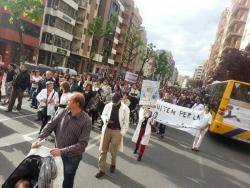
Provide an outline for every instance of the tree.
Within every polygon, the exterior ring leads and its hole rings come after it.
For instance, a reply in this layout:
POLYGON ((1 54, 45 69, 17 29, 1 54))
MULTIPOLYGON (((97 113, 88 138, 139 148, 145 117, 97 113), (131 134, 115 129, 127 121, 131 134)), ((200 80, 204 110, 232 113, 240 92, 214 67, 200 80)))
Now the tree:
POLYGON ((129 65, 134 62, 134 61, 138 56, 140 54, 139 47, 143 45, 143 39, 140 37, 139 32, 140 27, 137 27, 130 30, 126 33, 123 33, 123 34, 125 41, 124 52, 122 56, 122 60, 118 65, 118 75, 120 74, 121 68, 123 64, 126 64, 127 68, 127 70, 129 69, 129 65))
POLYGON ((9 23, 10 21, 10 23, 15 25, 17 30, 19 34, 20 49, 19 62, 20 63, 24 61, 24 53, 23 34, 24 30, 22 18, 27 18, 31 20, 33 22, 35 22, 42 19, 43 7, 43 0, 1 0, 0 2, 0 6, 4 8, 10 15, 9 23))
MULTIPOLYGON (((89 24, 86 32, 88 36, 93 37, 92 44, 92 46, 90 50, 89 59, 89 63, 92 63, 96 53, 100 53, 98 51, 98 44, 99 42, 103 37, 113 35, 113 34, 115 31, 116 24, 118 19, 118 17, 114 15, 115 16, 111 16, 109 21, 108 21, 106 25, 103 24, 103 21, 101 17, 99 16, 95 17, 89 24)), ((84 67, 84 71, 86 71, 87 67, 87 62, 84 67)))
POLYGON ((231 79, 236 80, 247 82, 250 82, 250 53, 247 51, 241 51, 237 49, 231 49, 227 52, 222 54, 221 61, 213 76, 213 80, 217 80, 222 81, 231 79))
POLYGON ((156 53, 154 49, 157 47, 152 43, 149 43, 146 47, 144 51, 142 53, 142 57, 141 57, 143 64, 142 62, 142 66, 139 72, 139 73, 138 80, 139 78, 139 77, 143 75, 143 69, 146 63, 147 63, 156 56, 156 53))
POLYGON ((166 84, 167 80, 172 76, 173 72, 173 68, 171 67, 172 61, 171 63, 172 59, 173 61, 171 53, 168 52, 164 50, 160 50, 157 52, 156 63, 156 69, 154 74, 159 76, 159 79, 162 84, 166 84))
POLYGON ((203 84, 203 81, 202 80, 198 80, 188 79, 187 86, 189 88, 201 88, 203 84))

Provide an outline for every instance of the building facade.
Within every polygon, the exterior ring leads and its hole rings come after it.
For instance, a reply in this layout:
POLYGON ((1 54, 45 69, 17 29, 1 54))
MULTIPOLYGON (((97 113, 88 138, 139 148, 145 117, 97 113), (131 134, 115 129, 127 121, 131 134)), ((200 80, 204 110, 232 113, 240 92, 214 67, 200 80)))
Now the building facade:
POLYGON ((71 43, 73 39, 73 29, 76 23, 76 12, 78 9, 78 5, 77 0, 48 0, 45 8, 44 15, 43 25, 42 29, 40 47, 38 62, 39 64, 43 64, 48 65, 53 67, 56 66, 61 66, 66 67, 67 60, 70 55, 70 49, 71 43))
MULTIPOLYGON (((18 30, 15 25, 15 23, 11 24, 9 21, 10 16, 9 13, 0 7, 0 56, 2 57, 2 61, 7 65, 11 63, 18 63, 19 61, 20 47, 20 39, 19 35, 18 30)), ((36 61, 38 51, 39 43, 40 30, 42 25, 42 22, 37 22, 35 23, 30 20, 23 18, 21 22, 23 29, 24 58, 24 61, 32 63, 35 63, 36 61)))
POLYGON ((205 75, 204 84, 211 83, 213 74, 220 63, 220 57, 229 50, 234 48, 239 49, 244 49, 248 45, 250 37, 250 33, 248 28, 250 28, 249 13, 250 4, 250 0, 232 0, 232 5, 230 9, 226 9, 222 14, 219 24, 214 44, 212 45, 210 54, 205 70, 205 75))
POLYGON ((96 17, 98 12, 100 1, 101 0, 79 0, 78 5, 78 9, 76 13, 76 22, 75 26, 73 30, 73 39, 71 43, 70 52, 70 57, 69 57, 67 66, 76 70, 81 73, 83 73, 85 64, 88 62, 91 46, 92 48, 92 43, 93 37, 87 35, 86 31, 90 22, 96 17))
POLYGON ((247 20, 249 12, 250 4, 250 0, 234 0, 230 11, 230 15, 228 21, 227 27, 227 31, 223 46, 223 48, 222 52, 224 52, 233 48, 240 49, 241 43, 247 20))
POLYGON ((98 11, 98 16, 102 18, 103 25, 106 26, 108 23, 111 24, 114 29, 114 31, 112 34, 106 35, 100 38, 95 38, 94 36, 92 43, 92 49, 95 54, 94 53, 93 61, 95 61, 89 65, 87 71, 92 73, 104 75, 109 74, 114 74, 115 58, 117 52, 119 41, 119 35, 121 35, 121 25, 123 21, 122 15, 125 9, 121 2, 118 0, 101 0, 100 3, 98 11), (115 18, 117 18, 116 21, 111 21, 115 18))
POLYGON ((204 76, 204 69, 203 65, 199 65, 195 70, 193 78, 195 80, 202 80, 204 76))

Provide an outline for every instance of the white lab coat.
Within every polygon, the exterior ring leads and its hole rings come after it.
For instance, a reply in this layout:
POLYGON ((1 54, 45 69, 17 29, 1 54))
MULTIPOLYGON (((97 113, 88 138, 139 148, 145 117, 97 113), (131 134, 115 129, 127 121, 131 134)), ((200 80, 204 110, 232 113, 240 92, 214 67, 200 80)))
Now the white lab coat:
POLYGON ((38 100, 39 104, 39 108, 41 108, 45 106, 46 106, 46 103, 42 102, 42 100, 47 99, 47 100, 49 103, 47 105, 47 111, 47 115, 53 117, 55 113, 55 109, 56 105, 60 104, 59 103, 59 99, 58 94, 55 90, 52 91, 48 97, 48 100, 47 97, 47 89, 42 89, 40 93, 37 95, 36 99, 38 100), (54 93, 54 95, 52 94, 54 93), (53 95, 53 98, 52 96, 53 95))
MULTIPOLYGON (((123 138, 128 130, 129 126, 129 116, 130 112, 129 108, 125 104, 121 102, 121 106, 119 110, 119 121, 121 129, 120 132, 122 136, 122 139, 119 147, 119 151, 123 152, 123 138)), ((108 121, 109 121, 112 110, 113 103, 111 102, 106 105, 105 106, 101 116, 102 119, 104 124, 102 128, 101 138, 99 150, 101 151, 102 149, 102 147, 104 136, 107 126, 108 121)))
MULTIPOLYGON (((141 143, 143 145, 148 145, 150 139, 151 133, 151 124, 149 124, 153 122, 153 117, 150 117, 147 122, 145 132, 142 138, 141 143)), ((144 111, 142 107, 139 112, 139 121, 133 136, 132 139, 132 141, 136 143, 138 139, 142 123, 144 119, 144 114, 143 116, 144 111)))

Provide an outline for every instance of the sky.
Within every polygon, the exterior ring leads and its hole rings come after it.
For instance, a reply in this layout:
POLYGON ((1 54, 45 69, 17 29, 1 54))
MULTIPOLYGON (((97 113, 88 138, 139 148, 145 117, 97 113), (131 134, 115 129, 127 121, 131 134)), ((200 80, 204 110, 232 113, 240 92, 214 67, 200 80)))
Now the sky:
POLYGON ((141 15, 143 19, 143 25, 146 29, 148 41, 154 43, 158 49, 164 49, 172 52, 179 74, 184 75, 193 76, 194 71, 197 66, 203 64, 208 59, 211 47, 214 41, 220 17, 224 9, 230 7, 231 3, 231 0, 135 0, 136 5, 139 9, 141 15))

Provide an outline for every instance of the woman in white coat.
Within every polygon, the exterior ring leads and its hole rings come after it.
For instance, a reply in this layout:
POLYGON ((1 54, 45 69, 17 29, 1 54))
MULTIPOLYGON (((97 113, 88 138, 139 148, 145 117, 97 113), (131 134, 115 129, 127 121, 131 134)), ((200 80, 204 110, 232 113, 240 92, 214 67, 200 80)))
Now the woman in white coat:
POLYGON ((55 107, 58 107, 59 103, 59 99, 58 94, 53 88, 53 82, 49 81, 47 82, 46 83, 46 88, 41 90, 41 91, 37 96, 36 98, 39 103, 39 109, 41 109, 42 113, 42 125, 39 134, 40 134, 42 130, 47 123, 55 114, 55 107))
POLYGON ((153 126, 154 122, 154 117, 152 117, 152 113, 151 112, 148 108, 144 108, 142 107, 139 112, 139 121, 136 129, 132 138, 132 141, 136 143, 134 153, 136 154, 139 148, 140 148, 139 154, 137 160, 140 161, 141 161, 143 155, 146 147, 146 145, 148 145, 150 139, 151 133, 151 127, 153 126))

